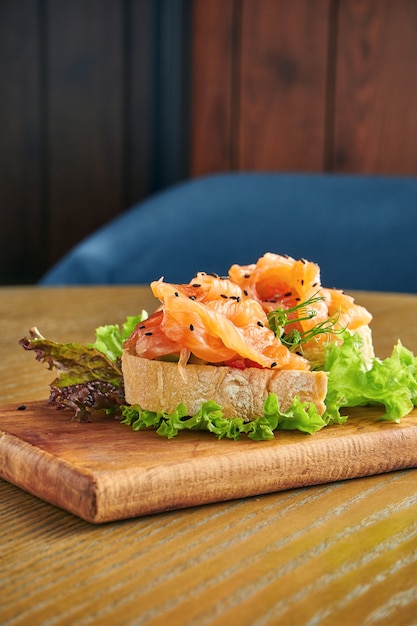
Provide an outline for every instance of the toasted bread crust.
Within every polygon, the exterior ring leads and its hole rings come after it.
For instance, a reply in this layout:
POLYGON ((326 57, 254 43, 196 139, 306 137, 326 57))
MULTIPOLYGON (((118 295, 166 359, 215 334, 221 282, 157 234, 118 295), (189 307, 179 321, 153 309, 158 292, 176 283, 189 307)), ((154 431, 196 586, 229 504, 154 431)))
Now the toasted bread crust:
POLYGON ((172 412, 181 401, 186 405, 190 415, 194 415, 205 401, 213 400, 223 407, 225 418, 240 417, 249 422, 263 413, 263 403, 270 392, 276 393, 281 410, 287 410, 296 395, 301 401, 312 402, 321 415, 325 409, 324 401, 327 390, 327 375, 323 372, 250 368, 242 370, 221 366, 188 364, 185 369, 187 379, 184 380, 176 363, 141 358, 125 351, 122 358, 122 365, 124 380, 126 401, 130 404, 139 404, 142 408, 153 411, 172 412))

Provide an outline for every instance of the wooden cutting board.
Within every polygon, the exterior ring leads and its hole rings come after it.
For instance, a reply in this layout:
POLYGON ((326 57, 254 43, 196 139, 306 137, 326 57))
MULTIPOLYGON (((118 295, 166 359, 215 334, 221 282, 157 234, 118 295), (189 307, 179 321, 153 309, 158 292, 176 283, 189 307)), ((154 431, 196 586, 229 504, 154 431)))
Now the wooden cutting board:
POLYGON ((392 471, 417 466, 417 409, 401 420, 400 424, 378 421, 379 408, 363 408, 351 410, 348 423, 325 428, 314 435, 307 435, 297 432, 280 432, 273 441, 254 442, 245 438, 237 441, 217 440, 212 434, 201 432, 183 432, 170 441, 151 431, 135 432, 111 418, 103 417, 91 423, 81 423, 71 420, 71 413, 59 411, 42 401, 35 401, 20 409, 16 404, 0 407, 0 476, 12 483, 48 502, 93 523, 99 523, 191 506, 392 471))

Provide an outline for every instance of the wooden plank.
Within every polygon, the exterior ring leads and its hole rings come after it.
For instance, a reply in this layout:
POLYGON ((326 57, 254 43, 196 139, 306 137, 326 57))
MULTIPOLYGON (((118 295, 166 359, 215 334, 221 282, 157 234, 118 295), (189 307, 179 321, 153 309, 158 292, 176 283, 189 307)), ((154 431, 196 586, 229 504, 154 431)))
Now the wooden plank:
POLYGON ((236 38, 236 3, 231 0, 194 0, 193 9, 191 87, 190 174, 195 176, 218 171, 226 171, 232 168, 235 114, 233 98, 234 96, 236 64, 238 52, 236 38))
POLYGON ((351 409, 349 421, 342 426, 329 427, 311 436, 296 432, 280 432, 272 441, 254 442, 244 437, 240 441, 218 440, 211 434, 197 431, 183 432, 176 439, 168 440, 151 431, 136 432, 110 418, 102 417, 90 423, 73 422, 68 412, 59 412, 44 401, 29 402, 24 411, 15 404, 2 406, 0 412, 0 476, 33 494, 88 521, 96 523, 289 489, 302 486, 325 483, 417 466, 417 409, 398 424, 377 421, 382 412, 379 407, 351 409))
POLYGON ((154 93, 154 109, 153 132, 155 159, 152 182, 155 190, 172 185, 188 176, 189 81, 190 45, 190 0, 171 0, 155 3, 156 13, 154 36, 155 68, 153 79, 154 93))
POLYGON ((343 0, 339 6, 338 43, 337 55, 335 107, 335 139, 333 159, 334 169, 343 172, 406 174, 417 175, 417 49, 417 3, 413 0, 343 0))
POLYGON ((124 128, 123 121, 123 81, 124 77, 123 54, 123 18, 122 3, 111 0, 75 0, 57 3, 49 0, 47 4, 48 40, 48 100, 49 116, 48 123, 50 226, 50 263, 55 261, 82 238, 120 212, 123 207, 124 128))
POLYGON ((4 0, 0 5, 0 160, 1 164, 0 185, 1 217, 0 242, 0 280, 1 284, 29 283, 39 277, 44 268, 45 229, 43 203, 43 118, 41 62, 42 58, 40 20, 37 0, 27 0, 17 3, 12 0, 4 0))
POLYGON ((154 120, 154 102, 152 88, 155 72, 154 38, 155 31, 153 5, 153 0, 130 0, 126 17, 126 77, 127 81, 125 97, 126 125, 126 185, 124 205, 128 207, 145 196, 152 191, 152 177, 154 154, 153 136, 154 120))
POLYGON ((291 0, 243 0, 241 47, 241 79, 239 99, 239 169, 262 170, 276 170, 319 171, 323 169, 325 154, 325 142, 327 61, 330 8, 329 0, 299 0, 295 3, 291 0))

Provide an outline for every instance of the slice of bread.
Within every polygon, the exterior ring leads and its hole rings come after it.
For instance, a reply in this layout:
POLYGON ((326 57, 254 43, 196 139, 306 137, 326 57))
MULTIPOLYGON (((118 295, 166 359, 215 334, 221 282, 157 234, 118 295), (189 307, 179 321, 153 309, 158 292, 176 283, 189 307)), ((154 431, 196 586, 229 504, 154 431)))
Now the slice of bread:
POLYGON ((213 400, 223 407, 225 418, 240 417, 249 422, 263 414, 263 403, 270 392, 276 393, 281 411, 287 410, 296 395, 303 401, 314 403, 321 415, 325 409, 324 401, 327 390, 327 375, 323 372, 250 368, 244 370, 223 366, 189 364, 185 366, 186 381, 182 376, 177 363, 146 359, 131 354, 125 351, 122 358, 122 365, 125 389, 125 396, 127 403, 140 405, 145 410, 171 412, 182 402, 186 405, 190 416, 196 414, 203 402, 213 400))

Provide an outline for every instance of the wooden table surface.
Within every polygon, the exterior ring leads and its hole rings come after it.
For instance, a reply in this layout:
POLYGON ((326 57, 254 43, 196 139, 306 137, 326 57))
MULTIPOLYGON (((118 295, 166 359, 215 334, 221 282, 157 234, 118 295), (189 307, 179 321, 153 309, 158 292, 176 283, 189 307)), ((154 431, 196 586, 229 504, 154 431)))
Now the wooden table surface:
MULTIPOLYGON (((0 481, 0 625, 157 625, 296 625, 417 624, 417 469, 397 472, 170 512, 95 526, 44 502, 4 481, 0 481)), ((51 373, 18 346, 18 340, 35 324, 45 336, 58 341, 92 341, 95 327, 101 324, 119 322, 143 308, 152 311, 156 304, 147 288, 131 287, 66 288, 8 287, 0 289, 0 404, 47 398, 51 373)), ((357 293, 355 299, 373 312, 374 342, 378 356, 387 356, 397 339, 417 353, 417 296, 357 293)))

